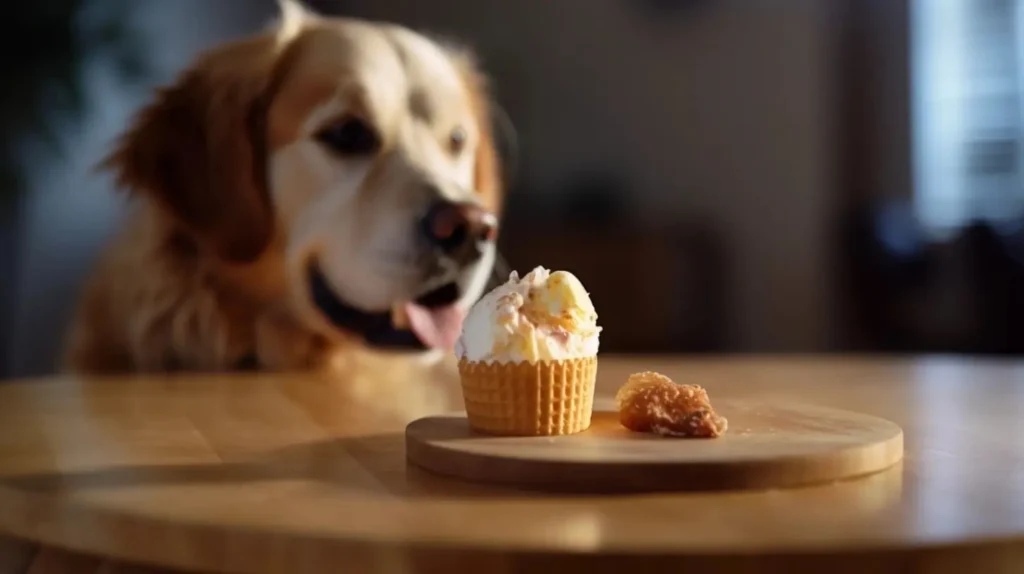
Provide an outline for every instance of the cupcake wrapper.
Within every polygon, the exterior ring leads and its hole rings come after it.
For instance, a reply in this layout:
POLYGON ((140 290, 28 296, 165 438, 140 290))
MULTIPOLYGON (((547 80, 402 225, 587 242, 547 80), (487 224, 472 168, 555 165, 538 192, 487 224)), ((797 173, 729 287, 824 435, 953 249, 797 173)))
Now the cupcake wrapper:
POLYGON ((579 359, 532 363, 524 362, 506 364, 473 362, 462 359, 458 365, 469 425, 475 430, 491 434, 513 436, 540 436, 572 434, 586 430, 591 423, 597 367, 597 357, 579 359))

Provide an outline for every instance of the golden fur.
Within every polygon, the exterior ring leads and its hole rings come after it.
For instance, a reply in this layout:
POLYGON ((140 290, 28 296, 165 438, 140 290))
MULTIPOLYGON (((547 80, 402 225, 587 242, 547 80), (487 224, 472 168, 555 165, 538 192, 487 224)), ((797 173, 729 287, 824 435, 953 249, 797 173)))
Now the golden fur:
MULTIPOLYGON (((101 258, 87 282, 69 333, 65 365, 76 372, 111 373, 187 370, 220 371, 238 368, 253 358, 261 369, 306 369, 326 367, 342 350, 359 344, 354 338, 324 326, 299 296, 295 272, 301 248, 323 244, 302 237, 327 237, 348 220, 309 220, 309 213, 327 213, 327 187, 341 189, 348 173, 366 173, 341 214, 361 209, 358 218, 381 218, 369 233, 382 234, 396 220, 403 225, 414 199, 384 189, 412 189, 411 174, 434 173, 457 179, 469 172, 479 201, 497 214, 501 202, 500 167, 489 129, 488 97, 473 64, 461 53, 440 47, 448 64, 438 59, 422 38, 392 26, 320 17, 287 2, 284 20, 274 30, 219 47, 204 55, 143 109, 105 163, 136 203, 132 217, 101 258), (309 125, 330 99, 350 113, 375 113, 407 127, 406 110, 391 101, 392 85, 363 86, 360 82, 398 72, 392 60, 410 65, 401 83, 416 86, 417 79, 450 67, 457 72, 467 105, 456 98, 437 96, 433 101, 454 102, 437 117, 473 114, 473 160, 464 169, 457 159, 441 158, 421 137, 387 143, 404 153, 337 170, 308 143, 309 125), (378 71, 374 66, 390 66, 385 72, 355 77, 355 69, 378 71), (397 61, 383 47, 389 41, 403 51, 397 61), (418 153, 424 158, 411 169, 400 162, 418 153), (427 73, 415 72, 420 58, 427 73)), ((349 261, 360 277, 368 274, 362 252, 389 239, 356 234, 353 244, 339 249, 331 261, 349 261)), ((352 288, 356 294, 380 291, 378 282, 352 288)), ((335 272, 343 275, 348 264, 342 263, 335 272)))

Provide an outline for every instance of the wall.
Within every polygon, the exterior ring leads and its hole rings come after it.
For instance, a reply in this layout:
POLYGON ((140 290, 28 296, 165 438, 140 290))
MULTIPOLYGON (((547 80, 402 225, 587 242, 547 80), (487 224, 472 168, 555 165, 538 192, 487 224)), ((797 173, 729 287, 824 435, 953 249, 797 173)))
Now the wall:
POLYGON ((62 335, 79 286, 98 249, 109 236, 122 213, 123 201, 112 192, 109 178, 92 173, 92 167, 152 89, 152 84, 169 80, 199 50, 225 38, 258 27, 274 14, 273 1, 223 0, 213 3, 202 0, 140 0, 137 4, 137 27, 148 41, 152 66, 152 83, 142 86, 128 87, 118 83, 103 62, 96 62, 87 76, 87 91, 93 104, 79 126, 64 133, 65 156, 37 158, 31 178, 31 187, 22 205, 17 228, 20 233, 13 288, 14 296, 8 312, 7 330, 6 367, 8 376, 26 376, 52 371, 60 348, 62 335))
POLYGON ((733 292, 730 299, 732 344, 739 350, 779 351, 827 349, 838 335, 833 320, 835 304, 829 269, 832 215, 839 192, 835 159, 839 140, 836 114, 837 32, 833 3, 817 0, 712 0, 688 2, 676 13, 658 14, 641 9, 647 4, 630 0, 518 0, 514 2, 481 2, 473 0, 326 0, 317 4, 333 12, 395 20, 466 39, 484 55, 484 63, 494 77, 501 102, 511 114, 520 133, 529 188, 548 191, 577 169, 597 165, 616 168, 630 184, 629 194, 647 216, 669 218, 685 213, 711 218, 722 231, 731 260, 733 292))
MULTIPOLYGON (((617 168, 629 181, 631 194, 645 217, 670 219, 682 214, 703 216, 721 229, 733 272, 729 331, 735 349, 769 351, 828 349, 834 336, 834 290, 829 276, 830 228, 837 192, 834 158, 837 145, 833 3, 816 0, 711 0, 690 2, 675 16, 644 12, 634 0, 518 0, 514 2, 480 2, 476 0, 331 0, 315 3, 332 11, 389 18, 467 39, 485 55, 485 64, 495 77, 500 98, 517 123, 530 188, 547 191, 580 168, 601 165, 617 168)), ((99 70, 90 85, 97 106, 79 131, 70 135, 72 156, 40 162, 31 201, 25 206, 17 288, 8 357, 15 373, 27 374, 49 371, 81 277, 122 211, 106 180, 87 171, 148 91, 119 88, 99 70)), ((146 1, 139 24, 151 39, 153 52, 159 56, 157 79, 166 80, 200 48, 241 31, 254 29, 273 13, 273 2, 183 0, 178 2, 146 1)))

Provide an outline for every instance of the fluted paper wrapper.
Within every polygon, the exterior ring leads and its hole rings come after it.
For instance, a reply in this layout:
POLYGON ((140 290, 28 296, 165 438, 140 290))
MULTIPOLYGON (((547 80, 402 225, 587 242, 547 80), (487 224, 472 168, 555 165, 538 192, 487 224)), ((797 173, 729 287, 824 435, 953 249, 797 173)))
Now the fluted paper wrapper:
POLYGON ((490 434, 513 436, 542 436, 571 434, 586 430, 591 423, 597 366, 597 357, 555 361, 507 363, 489 363, 461 360, 458 365, 468 422, 473 429, 490 434))

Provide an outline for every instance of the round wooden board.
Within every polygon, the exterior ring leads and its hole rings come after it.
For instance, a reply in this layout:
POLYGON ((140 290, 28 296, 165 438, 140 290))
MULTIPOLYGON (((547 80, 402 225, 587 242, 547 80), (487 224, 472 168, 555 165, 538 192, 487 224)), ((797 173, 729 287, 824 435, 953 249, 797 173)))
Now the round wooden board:
POLYGON ((716 439, 680 439, 630 432, 619 424, 616 412, 595 411, 591 428, 580 434, 555 437, 495 437, 471 431, 463 414, 418 419, 406 427, 406 449, 408 461, 431 472, 465 480, 558 491, 597 492, 756 489, 798 486, 861 476, 886 469, 900 461, 903 454, 903 431, 892 421, 854 412, 804 405, 774 405, 724 401, 715 409, 729 420, 729 432, 716 439))

